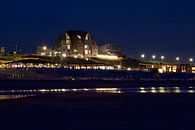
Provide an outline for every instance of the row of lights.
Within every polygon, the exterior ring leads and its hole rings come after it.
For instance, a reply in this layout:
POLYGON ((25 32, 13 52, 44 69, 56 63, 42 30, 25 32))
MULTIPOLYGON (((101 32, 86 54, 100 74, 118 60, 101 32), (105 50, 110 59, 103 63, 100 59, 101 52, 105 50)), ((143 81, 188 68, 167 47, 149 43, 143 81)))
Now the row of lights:
MULTIPOLYGON (((156 55, 152 55, 151 57, 154 61, 156 59, 156 55)), ((189 62, 193 62, 195 60, 193 58, 189 58, 189 62)), ((145 57, 145 54, 141 54, 141 58, 144 59, 145 59, 146 55, 145 57)), ((164 60, 165 58, 165 56, 163 55, 159 57, 161 58, 159 59, 164 60)), ((175 59, 176 61, 180 61, 180 57, 176 57, 175 59)))

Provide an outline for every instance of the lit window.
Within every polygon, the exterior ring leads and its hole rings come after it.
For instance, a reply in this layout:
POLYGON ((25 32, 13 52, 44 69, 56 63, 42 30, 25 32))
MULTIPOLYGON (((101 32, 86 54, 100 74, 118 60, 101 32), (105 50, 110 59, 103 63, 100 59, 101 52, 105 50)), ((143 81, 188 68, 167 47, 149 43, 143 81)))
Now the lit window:
POLYGON ((70 45, 67 45, 67 49, 70 50, 70 45))
POLYGON ((85 55, 88 55, 88 50, 85 50, 85 55))
POLYGON ((43 46, 43 50, 46 51, 47 49, 47 47, 45 46, 43 46))
POLYGON ((77 35, 77 38, 81 39, 81 36, 79 35, 77 35))
POLYGON ((62 57, 66 58, 64 57, 68 56, 66 54, 62 54, 62 57))
POLYGON ((87 49, 88 47, 88 45, 84 45, 84 48, 87 49))
POLYGON ((66 44, 71 44, 71 41, 70 40, 66 40, 66 44))

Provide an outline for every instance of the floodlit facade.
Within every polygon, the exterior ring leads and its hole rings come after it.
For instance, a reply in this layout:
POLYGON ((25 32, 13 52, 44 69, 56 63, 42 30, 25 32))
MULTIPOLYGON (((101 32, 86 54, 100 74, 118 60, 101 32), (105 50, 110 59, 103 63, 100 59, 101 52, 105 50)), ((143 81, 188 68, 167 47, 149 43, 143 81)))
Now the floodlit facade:
POLYGON ((121 56, 122 55, 121 46, 120 45, 110 44, 104 44, 106 45, 99 46, 98 50, 98 54, 100 55, 104 55, 117 56, 121 56))
POLYGON ((91 57, 96 57, 98 52, 96 43, 95 41, 90 34, 90 33, 82 31, 67 31, 67 32, 60 36, 57 41, 54 48, 56 49, 53 49, 57 52, 70 57, 78 57, 82 58, 91 57))

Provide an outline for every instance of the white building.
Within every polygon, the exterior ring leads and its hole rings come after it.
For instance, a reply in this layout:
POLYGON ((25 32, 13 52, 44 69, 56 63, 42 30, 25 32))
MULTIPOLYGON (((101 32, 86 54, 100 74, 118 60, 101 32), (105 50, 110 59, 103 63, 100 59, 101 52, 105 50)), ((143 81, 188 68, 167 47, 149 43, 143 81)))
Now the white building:
POLYGON ((117 56, 121 56, 122 55, 121 46, 120 45, 110 44, 107 44, 99 46, 98 50, 98 54, 104 55, 117 56))

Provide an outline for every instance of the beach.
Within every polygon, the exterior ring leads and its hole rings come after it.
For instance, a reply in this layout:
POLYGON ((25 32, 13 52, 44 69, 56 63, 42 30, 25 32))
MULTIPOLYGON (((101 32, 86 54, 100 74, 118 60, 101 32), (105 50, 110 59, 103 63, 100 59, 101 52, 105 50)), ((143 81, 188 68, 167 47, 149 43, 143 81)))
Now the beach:
POLYGON ((65 130, 82 129, 80 130, 88 129, 92 130, 97 129, 128 129, 135 130, 140 129, 144 130, 159 129, 165 130, 172 129, 190 130, 194 129, 195 111, 194 113, 195 107, 194 103, 195 95, 191 94, 135 94, 131 93, 125 94, 103 94, 87 93, 89 94, 81 93, 71 93, 73 94, 55 95, 44 95, 24 98, 11 100, 1 100, 0 103, 1 112, 0 110, 1 119, 0 117, 1 124, 0 129, 61 129, 65 130))

